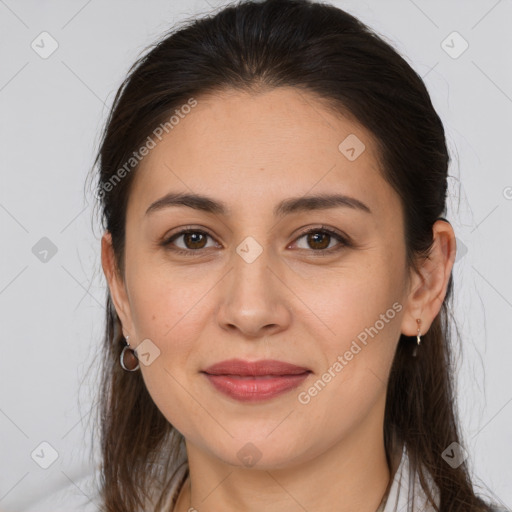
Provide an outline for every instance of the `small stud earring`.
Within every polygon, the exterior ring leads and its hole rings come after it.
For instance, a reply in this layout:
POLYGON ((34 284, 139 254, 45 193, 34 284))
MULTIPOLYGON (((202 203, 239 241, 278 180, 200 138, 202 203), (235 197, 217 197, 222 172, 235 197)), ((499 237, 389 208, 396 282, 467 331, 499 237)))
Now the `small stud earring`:
POLYGON ((417 349, 421 342, 421 330, 420 332, 421 319, 416 319, 417 325, 418 323, 417 338, 417 346, 415 346, 413 351, 412 356, 415 357, 417 356, 417 349))

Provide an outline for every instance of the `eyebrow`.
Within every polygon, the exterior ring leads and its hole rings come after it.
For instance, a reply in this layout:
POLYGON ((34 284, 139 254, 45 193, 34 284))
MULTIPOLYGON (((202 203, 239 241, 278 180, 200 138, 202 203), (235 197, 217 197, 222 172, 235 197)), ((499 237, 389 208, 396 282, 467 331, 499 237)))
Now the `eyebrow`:
MULTIPOLYGON (((292 213, 316 210, 321 210, 339 207, 346 207, 368 213, 372 213, 369 207, 358 199, 342 194, 319 194, 285 199, 276 205, 273 212, 275 217, 281 217, 292 213)), ((225 203, 203 195, 188 193, 171 193, 167 194, 150 205, 146 211, 146 215, 169 207, 178 206, 183 206, 210 213, 226 216, 230 214, 230 210, 225 203)))

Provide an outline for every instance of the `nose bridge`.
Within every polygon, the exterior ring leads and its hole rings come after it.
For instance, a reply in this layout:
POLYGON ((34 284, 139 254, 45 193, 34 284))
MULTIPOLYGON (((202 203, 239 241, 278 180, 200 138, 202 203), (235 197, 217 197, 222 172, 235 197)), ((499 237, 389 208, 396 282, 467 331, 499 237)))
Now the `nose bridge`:
POLYGON ((247 236, 236 246, 232 258, 232 270, 228 279, 219 314, 219 322, 226 328, 237 328, 247 336, 257 336, 266 334, 270 327, 276 329, 283 328, 289 321, 289 312, 286 306, 286 296, 280 288, 284 284, 274 275, 276 270, 272 270, 272 253, 268 247, 264 247, 265 241, 259 242, 255 236, 247 236))
MULTIPOLYGON (((244 295, 250 294, 252 288, 255 301, 263 294, 265 299, 270 300, 272 273, 269 268, 271 252, 270 248, 263 245, 267 242, 260 237, 261 243, 254 236, 248 235, 236 246, 233 258, 233 285, 237 291, 241 291, 244 295)), ((244 296, 244 300, 249 299, 244 296)))

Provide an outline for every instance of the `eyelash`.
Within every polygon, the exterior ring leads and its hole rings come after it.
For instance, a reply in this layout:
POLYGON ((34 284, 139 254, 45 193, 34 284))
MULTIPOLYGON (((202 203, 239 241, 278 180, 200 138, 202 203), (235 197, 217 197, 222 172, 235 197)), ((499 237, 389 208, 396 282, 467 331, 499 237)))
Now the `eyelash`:
MULTIPOLYGON (((324 226, 315 228, 311 228, 299 234, 295 241, 311 233, 324 233, 336 239, 341 244, 333 248, 327 249, 320 249, 316 250, 312 249, 299 249, 316 253, 316 256, 328 256, 345 248, 353 247, 353 244, 349 238, 324 226)), ((192 254, 201 252, 204 249, 190 249, 188 250, 172 248, 171 245, 173 241, 183 235, 193 233, 199 233, 207 236, 213 238, 210 234, 202 230, 190 228, 188 228, 172 235, 160 244, 167 249, 172 251, 176 254, 195 257, 200 254, 192 254)))

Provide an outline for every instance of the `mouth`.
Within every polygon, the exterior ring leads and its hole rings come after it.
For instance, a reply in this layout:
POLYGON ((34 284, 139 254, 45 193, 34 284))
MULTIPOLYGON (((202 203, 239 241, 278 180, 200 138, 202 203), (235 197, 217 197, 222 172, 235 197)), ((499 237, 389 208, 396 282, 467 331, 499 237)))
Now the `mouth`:
POLYGON ((312 372, 307 368, 276 360, 264 360, 253 362, 245 361, 238 359, 233 359, 215 364, 201 371, 216 390, 238 401, 246 402, 268 400, 293 389, 300 385, 312 372))

